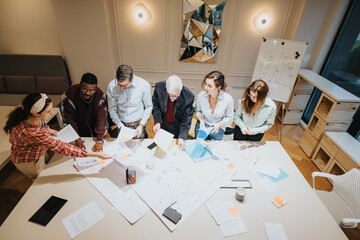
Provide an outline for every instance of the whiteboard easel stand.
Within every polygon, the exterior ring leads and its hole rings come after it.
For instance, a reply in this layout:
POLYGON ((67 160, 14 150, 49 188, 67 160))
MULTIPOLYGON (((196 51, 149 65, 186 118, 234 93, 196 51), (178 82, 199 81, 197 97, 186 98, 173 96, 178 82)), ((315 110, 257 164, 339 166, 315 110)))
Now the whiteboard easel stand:
POLYGON ((282 118, 281 122, 280 137, 280 143, 281 145, 282 135, 282 130, 283 126, 284 116, 285 104, 283 101, 282 106, 282 116, 281 120, 282 118))

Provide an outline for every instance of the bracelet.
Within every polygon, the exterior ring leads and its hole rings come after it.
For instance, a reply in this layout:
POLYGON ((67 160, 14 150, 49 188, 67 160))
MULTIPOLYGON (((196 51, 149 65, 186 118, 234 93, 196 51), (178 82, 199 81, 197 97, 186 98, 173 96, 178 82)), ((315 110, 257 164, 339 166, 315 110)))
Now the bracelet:
POLYGON ((97 143, 99 143, 104 144, 104 140, 98 140, 97 143))

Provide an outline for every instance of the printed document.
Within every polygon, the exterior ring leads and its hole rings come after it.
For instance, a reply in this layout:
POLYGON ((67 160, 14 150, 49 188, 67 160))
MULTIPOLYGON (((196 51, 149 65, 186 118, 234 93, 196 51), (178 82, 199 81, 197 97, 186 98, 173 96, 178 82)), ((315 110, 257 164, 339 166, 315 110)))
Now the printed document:
POLYGON ((74 141, 80 137, 69 123, 67 126, 60 130, 57 134, 57 136, 54 136, 54 138, 67 143, 74 141))
POLYGON ((106 215, 103 210, 98 204, 96 201, 93 201, 88 204, 62 220, 63 223, 67 231, 71 238, 72 239, 92 226, 100 220, 106 216, 106 215))

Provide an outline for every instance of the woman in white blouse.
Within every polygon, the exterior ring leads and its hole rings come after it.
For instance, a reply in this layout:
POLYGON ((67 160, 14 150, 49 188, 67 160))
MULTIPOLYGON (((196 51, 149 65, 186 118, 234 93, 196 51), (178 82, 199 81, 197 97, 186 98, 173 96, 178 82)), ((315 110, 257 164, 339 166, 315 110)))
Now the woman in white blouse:
POLYGON ((209 140, 213 139, 216 140, 222 140, 224 134, 225 126, 232 122, 234 113, 234 102, 232 97, 228 94, 224 92, 226 87, 225 78, 222 73, 217 71, 213 71, 206 75, 202 84, 205 91, 200 92, 197 97, 196 112, 196 117, 198 120, 195 127, 195 134, 197 138, 199 127, 211 127, 213 128, 209 134, 206 139, 209 140))
POLYGON ((237 108, 235 112, 234 119, 235 125, 234 140, 241 140, 260 141, 264 135, 265 131, 272 127, 274 123, 275 118, 276 114, 276 104, 268 97, 267 97, 269 90, 267 83, 262 80, 257 80, 253 82, 248 86, 244 92, 242 99, 239 99, 237 108))

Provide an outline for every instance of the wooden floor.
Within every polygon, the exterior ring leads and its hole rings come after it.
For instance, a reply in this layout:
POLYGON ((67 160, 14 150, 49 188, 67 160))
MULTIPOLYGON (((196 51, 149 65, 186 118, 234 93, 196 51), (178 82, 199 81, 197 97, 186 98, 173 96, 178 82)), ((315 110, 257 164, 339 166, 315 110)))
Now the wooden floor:
MULTIPOLYGON (((14 167, 11 161, 5 168, 0 171, 0 227, 15 206, 33 182, 26 177, 14 167)), ((312 162, 304 153, 299 146, 300 139, 304 131, 300 125, 283 125, 282 145, 300 171, 311 186, 311 173, 315 171, 319 171, 317 167, 312 162)), ((265 141, 280 141, 280 130, 281 126, 279 122, 276 122, 272 128, 267 131, 263 139, 265 141)), ((360 231, 359 227, 354 229, 344 229, 345 233, 350 240, 360 239, 360 231)), ((327 180, 322 179, 315 183, 317 187, 322 190, 331 190, 332 186, 327 180)), ((152 129, 153 121, 152 116, 146 126, 149 138, 153 138, 154 135, 152 129)))

